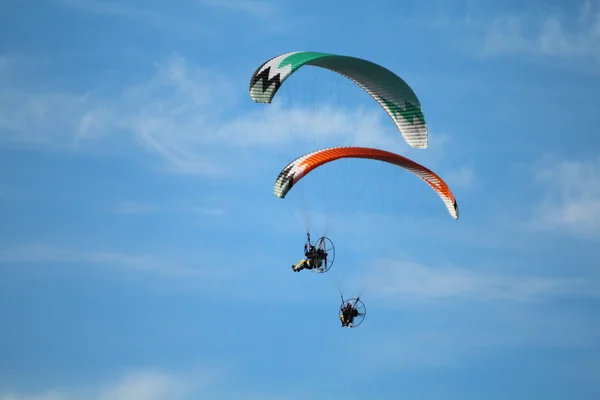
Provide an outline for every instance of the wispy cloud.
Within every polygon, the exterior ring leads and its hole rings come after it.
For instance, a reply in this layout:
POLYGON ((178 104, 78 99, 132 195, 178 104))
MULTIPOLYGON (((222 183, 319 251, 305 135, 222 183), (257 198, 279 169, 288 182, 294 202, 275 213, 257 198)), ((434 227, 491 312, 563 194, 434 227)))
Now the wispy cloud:
POLYGON ((497 273, 492 273, 452 266, 431 267, 412 261, 388 261, 377 261, 370 269, 371 272, 366 280, 369 292, 375 295, 398 300, 402 305, 424 300, 429 301, 452 299, 476 299, 480 301, 512 301, 523 302, 540 301, 557 298, 600 297, 600 284, 585 278, 569 278, 545 276, 517 276, 497 273))
POLYGON ((160 23, 159 15, 149 12, 147 8, 138 8, 121 1, 108 1, 86 0, 57 0, 64 5, 74 7, 82 10, 88 12, 100 14, 113 15, 126 17, 134 19, 138 19, 160 23))
POLYGON ((233 23, 229 20, 217 18, 215 16, 238 14, 247 19, 248 28, 279 32, 284 34, 293 30, 300 21, 296 19, 291 19, 284 14, 284 2, 267 0, 190 0, 178 2, 178 7, 172 7, 170 2, 147 2, 139 3, 122 0, 105 1, 93 0, 58 0, 62 5, 80 10, 84 12, 105 16, 109 16, 124 18, 153 26, 171 33, 184 33, 187 37, 191 35, 212 36, 224 26, 233 23), (217 13, 210 13, 211 9, 217 13), (260 25, 254 24, 258 20, 260 25))
MULTIPOLYGON (((64 6, 74 8, 84 12, 103 16, 123 18, 162 29, 167 30, 171 33, 182 33, 189 37, 198 35, 202 36, 210 33, 205 24, 199 24, 197 20, 188 19, 176 14, 172 13, 173 7, 169 7, 169 3, 163 3, 165 7, 156 7, 157 3, 147 2, 136 4, 130 2, 117 0, 113 1, 85 0, 57 0, 64 6)), ((201 13, 197 13, 197 17, 201 17, 201 13)), ((188 13, 192 13, 191 9, 188 13)))
POLYGON ((78 121, 90 106, 85 95, 76 96, 62 93, 42 93, 30 94, 15 90, 9 92, 4 90, 4 95, 0 96, 0 127, 3 133, 0 139, 5 145, 25 144, 32 147, 61 148, 73 138, 77 129, 78 121))
POLYGON ((156 208, 152 205, 140 203, 135 201, 125 200, 118 203, 114 209, 115 213, 120 214, 147 214, 155 212, 156 208))
POLYGON ((362 286, 368 288, 363 297, 373 304, 378 300, 385 300, 384 307, 370 308, 371 318, 381 318, 391 312, 402 315, 401 319, 387 318, 388 327, 366 341, 360 354, 364 361, 363 369, 372 373, 381 369, 450 368, 463 364, 474 357, 486 357, 495 352, 524 348, 588 348, 596 346, 600 326, 587 309, 555 308, 564 299, 575 299, 595 304, 600 298, 600 282, 586 278, 545 275, 531 275, 488 267, 468 268, 446 265, 431 267, 410 260, 400 261, 380 260, 372 264, 362 286))
POLYGON ((509 351, 513 349, 564 348, 592 348, 596 346, 600 326, 594 318, 584 315, 567 311, 531 308, 518 307, 481 309, 466 308, 440 311, 436 313, 428 312, 427 318, 423 319, 410 315, 404 315, 412 321, 409 327, 406 323, 398 324, 391 322, 392 328, 366 340, 360 352, 362 370, 368 373, 376 373, 381 370, 397 369, 410 370, 425 368, 451 368, 463 365, 474 358, 486 358, 495 353, 509 351))
POLYGON ((193 210, 195 213, 208 216, 224 216, 226 213, 224 209, 215 207, 214 208, 204 207, 194 207, 193 210))
POLYGON ((587 1, 580 6, 577 16, 569 16, 566 12, 560 13, 554 11, 536 15, 505 15, 494 20, 489 27, 484 39, 484 55, 490 55, 519 53, 543 56, 591 59, 600 62, 600 2, 594 1, 587 1))
POLYGON ((131 371, 121 375, 118 379, 101 384, 82 386, 73 385, 67 388, 50 389, 36 393, 11 392, 5 391, 0 393, 0 400, 159 400, 192 400, 203 399, 226 400, 234 398, 242 398, 250 400, 298 400, 308 398, 323 399, 318 393, 308 391, 303 388, 285 388, 258 390, 251 386, 246 385, 240 387, 238 378, 234 374, 233 368, 213 367, 211 368, 196 368, 190 371, 182 372, 169 372, 157 369, 143 369, 131 371))
POLYGON ((472 167, 464 166, 458 169, 449 171, 444 178, 451 187, 455 186, 466 187, 470 186, 473 183, 475 175, 474 171, 472 167))
MULTIPOLYGON (((8 134, 2 135, 5 142, 33 145, 84 149, 87 141, 93 141, 95 149, 103 142, 109 150, 115 142, 129 136, 147 152, 164 160, 170 168, 178 172, 203 174, 209 176, 239 175, 249 172, 248 162, 260 163, 268 159, 263 155, 269 151, 281 151, 282 146, 294 146, 306 140, 307 132, 311 132, 311 139, 318 138, 316 146, 328 144, 376 146, 398 151, 405 149, 398 132, 394 131, 380 110, 342 109, 326 103, 318 107, 284 107, 280 102, 247 112, 240 111, 238 91, 228 78, 216 72, 191 66, 181 57, 174 55, 157 65, 156 74, 147 81, 127 87, 114 97, 102 97, 94 93, 79 94, 71 93, 52 94, 24 92, 15 88, 7 88, 0 98, 0 127, 8 134)), ((251 100, 245 97, 245 101, 251 106, 251 100)))
POLYGON ((221 377, 222 371, 218 369, 203 369, 186 374, 173 374, 155 370, 144 370, 127 373, 115 382, 95 387, 90 387, 66 389, 51 389, 45 392, 33 394, 0 393, 0 400, 74 400, 78 399, 101 400, 160 400, 164 399, 181 400, 207 395, 216 394, 214 385, 221 377))
MULTIPOLYGON (((160 206, 155 204, 131 200, 122 200, 109 210, 115 214, 124 215, 146 215, 159 213, 164 214, 185 214, 200 215, 212 217, 222 217, 227 215, 226 207, 214 205, 192 205, 188 203, 181 204, 176 202, 173 204, 160 206)), ((9 198, 10 193, 7 188, 4 196, 4 191, 0 189, 0 199, 4 197, 9 198)), ((215 203, 215 201, 206 203, 209 204, 215 203)))
POLYGON ((199 0, 199 3, 204 5, 231 11, 240 12, 264 19, 268 19, 276 16, 280 10, 281 3, 283 2, 267 0, 199 0))
POLYGON ((557 232, 566 233, 585 238, 600 238, 600 159, 583 161, 557 159, 555 156, 546 156, 534 166, 534 177, 544 190, 544 198, 535 213, 534 222, 539 228, 546 229, 557 232))
POLYGON ((248 25, 255 34, 258 29, 265 31, 272 34, 285 35, 292 35, 302 29, 307 29, 311 26, 318 23, 318 17, 314 16, 310 13, 306 14, 290 12, 292 2, 275 0, 194 0, 206 10, 211 8, 217 12, 219 16, 223 14, 230 16, 237 14, 248 20, 248 25))
POLYGON ((79 264, 123 268, 130 270, 167 276, 176 277, 221 278, 230 278, 234 276, 233 270, 215 270, 211 268, 209 263, 210 255, 206 255, 198 262, 183 262, 175 257, 169 257, 153 254, 133 255, 116 252, 76 250, 52 245, 36 244, 5 246, 0 249, 0 264, 45 263, 79 264))

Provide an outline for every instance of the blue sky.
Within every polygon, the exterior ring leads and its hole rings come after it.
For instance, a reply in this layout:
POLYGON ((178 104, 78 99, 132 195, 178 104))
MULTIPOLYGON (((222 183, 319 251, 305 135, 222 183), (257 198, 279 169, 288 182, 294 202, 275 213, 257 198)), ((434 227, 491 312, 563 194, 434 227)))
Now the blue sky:
POLYGON ((600 113, 600 2, 569 1, 371 1, 369 8, 358 2, 240 0, 124 1, 66 0, 22 0, 0 4, 0 221, 0 400, 317 399, 532 399, 600 399, 600 274, 597 261, 600 238, 600 113), (352 55, 378 62, 404 77, 420 98, 431 131, 428 150, 409 149, 384 112, 366 94, 334 74, 308 68, 286 82, 274 105, 254 105, 248 94, 248 82, 255 68, 270 57, 299 49, 352 55), (404 171, 370 162, 341 162, 310 175, 282 201, 272 194, 274 178, 287 161, 318 147, 349 144, 374 146, 399 152, 431 168, 448 182, 458 201, 462 217, 455 222, 428 186, 404 171), (336 242, 337 260, 329 274, 293 273, 289 266, 301 257, 305 230, 301 213, 305 198, 310 200, 313 235, 321 234, 328 217, 341 217, 328 235, 336 242), (358 330, 341 330, 337 318, 340 282, 347 297, 361 293, 369 314, 358 330))

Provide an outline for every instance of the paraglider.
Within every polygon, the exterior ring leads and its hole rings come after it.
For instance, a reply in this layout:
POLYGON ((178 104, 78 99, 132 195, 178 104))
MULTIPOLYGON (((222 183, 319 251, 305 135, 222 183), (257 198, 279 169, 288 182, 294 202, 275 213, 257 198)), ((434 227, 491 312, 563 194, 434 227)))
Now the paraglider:
POLYGON ((286 79, 303 66, 311 66, 320 67, 335 72, 346 77, 362 88, 383 107, 410 146, 414 148, 425 149, 428 145, 428 131, 420 102, 412 89, 403 79, 384 67, 361 58, 310 51, 299 51, 282 54, 270 59, 257 68, 252 76, 249 87, 250 95, 253 100, 258 103, 270 103, 286 79))
POLYGON ((342 303, 340 309, 339 318, 342 324, 342 327, 349 328, 354 328, 359 326, 363 321, 366 315, 366 308, 364 304, 359 297, 346 300, 345 301, 342 294, 342 303))
POLYGON ((294 272, 298 272, 303 269, 307 269, 319 273, 327 272, 332 266, 335 259, 335 248, 331 240, 326 237, 322 237, 316 242, 311 242, 310 233, 307 233, 307 241, 304 245, 304 252, 305 258, 301 260, 296 264, 291 266, 294 272))

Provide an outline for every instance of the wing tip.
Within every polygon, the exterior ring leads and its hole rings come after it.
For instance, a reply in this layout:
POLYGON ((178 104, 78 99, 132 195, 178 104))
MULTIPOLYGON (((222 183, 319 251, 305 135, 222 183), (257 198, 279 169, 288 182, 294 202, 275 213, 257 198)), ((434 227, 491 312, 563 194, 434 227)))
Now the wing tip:
POLYGON ((274 187, 273 192, 276 197, 280 198, 284 198, 286 193, 285 192, 282 187, 282 185, 279 179, 278 179, 275 184, 274 187))
POLYGON ((455 220, 458 220, 459 218, 459 210, 458 205, 456 201, 457 200, 454 200, 453 205, 453 215, 452 215, 455 220))
POLYGON ((405 138, 408 144, 412 147, 418 149, 427 149, 428 147, 428 139, 427 132, 425 132, 423 138, 423 136, 410 138, 405 136, 405 138))
POLYGON ((274 187, 273 191, 276 197, 283 199, 284 199, 289 191, 293 185, 289 180, 285 182, 281 175, 280 176, 276 181, 274 187))
POLYGON ((261 104, 271 104, 271 99, 264 99, 256 98, 251 96, 252 100, 256 103, 261 104))

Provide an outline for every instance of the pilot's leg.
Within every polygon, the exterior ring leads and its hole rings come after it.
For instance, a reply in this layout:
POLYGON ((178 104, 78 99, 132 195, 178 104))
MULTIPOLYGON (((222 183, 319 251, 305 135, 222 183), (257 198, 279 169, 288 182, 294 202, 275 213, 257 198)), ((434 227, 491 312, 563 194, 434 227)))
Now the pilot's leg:
POLYGON ((292 265, 292 270, 293 268, 294 272, 298 272, 303 269, 305 268, 305 266, 306 260, 300 260, 296 265, 292 265))

